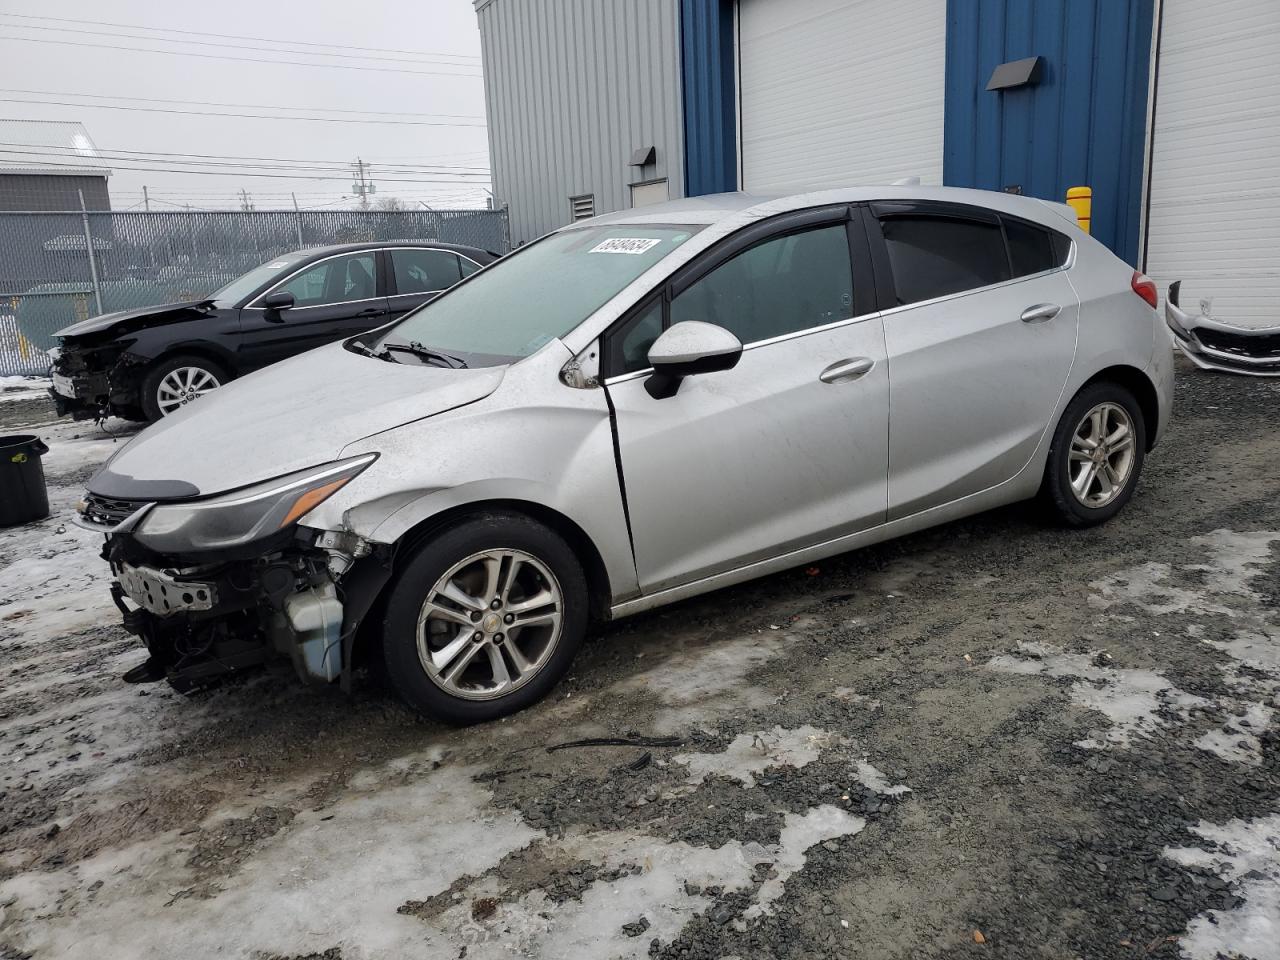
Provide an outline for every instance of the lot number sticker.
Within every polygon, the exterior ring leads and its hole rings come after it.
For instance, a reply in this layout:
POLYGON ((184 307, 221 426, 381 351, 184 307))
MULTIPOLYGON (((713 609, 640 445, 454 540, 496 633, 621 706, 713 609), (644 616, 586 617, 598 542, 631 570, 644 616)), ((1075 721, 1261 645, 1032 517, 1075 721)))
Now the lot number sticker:
POLYGON ((591 249, 589 253, 626 254, 637 255, 642 254, 661 242, 661 239, 638 238, 612 238, 601 242, 591 249))

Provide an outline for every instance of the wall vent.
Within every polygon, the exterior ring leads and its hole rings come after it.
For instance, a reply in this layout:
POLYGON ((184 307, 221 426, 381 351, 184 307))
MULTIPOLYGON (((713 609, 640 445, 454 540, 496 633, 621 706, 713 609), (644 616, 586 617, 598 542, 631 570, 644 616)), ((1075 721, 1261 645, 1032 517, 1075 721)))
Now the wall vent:
POLYGON ((594 201, 594 195, 588 194, 569 198, 571 218, 574 221, 584 220, 595 216, 594 201))

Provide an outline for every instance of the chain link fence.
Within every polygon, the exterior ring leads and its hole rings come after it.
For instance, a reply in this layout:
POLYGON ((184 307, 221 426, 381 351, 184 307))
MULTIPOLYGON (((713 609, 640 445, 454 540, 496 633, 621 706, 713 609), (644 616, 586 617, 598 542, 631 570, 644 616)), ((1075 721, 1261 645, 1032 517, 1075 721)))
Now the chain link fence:
POLYGON ((367 211, 31 212, 0 212, 0 375, 43 373, 50 366, 46 351, 54 344, 52 333, 74 322, 101 313, 202 298, 254 267, 290 250, 331 244, 374 241, 431 240, 474 246, 500 254, 510 249, 506 210, 424 211, 367 211))

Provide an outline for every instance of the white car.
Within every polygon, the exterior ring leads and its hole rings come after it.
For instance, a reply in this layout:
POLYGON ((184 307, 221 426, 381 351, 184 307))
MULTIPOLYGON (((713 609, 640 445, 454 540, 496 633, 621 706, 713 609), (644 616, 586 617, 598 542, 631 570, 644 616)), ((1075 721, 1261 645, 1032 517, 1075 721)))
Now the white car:
POLYGON ((118 605, 151 654, 129 677, 191 685, 284 652, 307 679, 347 679, 362 652, 383 658, 394 686, 415 709, 456 723, 491 719, 537 701, 564 675, 591 621, 614 619, 1038 494, 1067 525, 1089 525, 1109 519, 1131 498, 1145 457, 1169 422, 1173 379, 1172 347, 1155 310, 1155 286, 1077 228, 1069 208, 1023 197, 953 188, 850 188, 767 200, 740 194, 696 198, 576 222, 499 260, 400 321, 240 379, 143 431, 90 480, 81 522, 106 534, 118 605))

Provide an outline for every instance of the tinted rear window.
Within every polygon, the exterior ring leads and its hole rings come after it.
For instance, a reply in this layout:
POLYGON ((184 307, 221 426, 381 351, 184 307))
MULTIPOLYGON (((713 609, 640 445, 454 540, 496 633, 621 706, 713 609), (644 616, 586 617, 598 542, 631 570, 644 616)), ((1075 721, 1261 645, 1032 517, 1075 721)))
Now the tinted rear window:
POLYGON ((889 217, 881 221, 899 304, 910 304, 1004 281, 1010 279, 1009 262, 1001 229, 996 223, 930 216, 889 217))
POLYGON ((1020 277, 1053 269, 1065 260, 1065 252, 1060 257, 1055 249, 1052 231, 1022 221, 1004 219, 1014 277, 1020 277))

